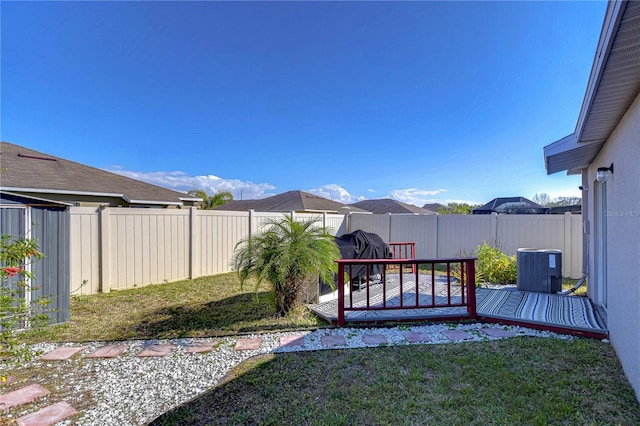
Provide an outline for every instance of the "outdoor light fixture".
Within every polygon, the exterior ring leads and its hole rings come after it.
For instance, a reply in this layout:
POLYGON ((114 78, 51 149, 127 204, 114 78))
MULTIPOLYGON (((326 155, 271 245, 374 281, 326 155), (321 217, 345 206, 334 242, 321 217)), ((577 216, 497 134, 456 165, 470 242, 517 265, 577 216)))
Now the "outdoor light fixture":
POLYGON ((608 167, 601 167, 597 169, 596 181, 601 182, 606 182, 607 178, 608 180, 609 175, 613 174, 613 163, 608 167))

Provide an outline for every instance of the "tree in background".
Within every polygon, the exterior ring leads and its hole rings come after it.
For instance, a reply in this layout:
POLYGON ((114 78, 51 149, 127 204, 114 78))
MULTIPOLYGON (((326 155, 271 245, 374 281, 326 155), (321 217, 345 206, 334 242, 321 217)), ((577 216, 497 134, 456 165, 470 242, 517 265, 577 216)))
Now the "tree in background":
POLYGON ((545 207, 554 207, 576 205, 581 204, 581 197, 571 196, 562 196, 552 199, 548 194, 544 193, 535 194, 532 200, 533 201, 538 204, 545 207))
POLYGON ((550 207, 563 206, 576 205, 581 204, 582 200, 581 197, 569 196, 561 196, 553 200, 551 204, 549 204, 550 207))
POLYGON ((480 205, 473 205, 466 203, 460 203, 450 202, 446 208, 440 207, 438 210, 438 214, 455 214, 459 215, 461 214, 465 215, 473 213, 473 209, 480 207, 480 205))
POLYGON ((532 199, 533 202, 539 205, 544 207, 548 206, 552 202, 551 198, 548 194, 544 193, 536 193, 532 199))
POLYGON ((270 220, 261 233, 256 236, 242 240, 237 245, 231 264, 232 269, 238 271, 242 286, 249 278, 256 278, 256 293, 262 282, 267 281, 274 289, 276 310, 279 315, 284 316, 298 303, 298 295, 306 280, 319 278, 328 283, 333 283, 337 266, 334 261, 340 258, 340 253, 333 236, 322 227, 316 226, 317 218, 299 222, 288 216, 283 218, 270 220))
POLYGON ((192 190, 187 193, 192 196, 202 198, 203 201, 199 204, 199 208, 207 210, 212 209, 218 206, 223 205, 230 201, 234 200, 232 193, 228 191, 219 191, 210 196, 203 190, 192 190))

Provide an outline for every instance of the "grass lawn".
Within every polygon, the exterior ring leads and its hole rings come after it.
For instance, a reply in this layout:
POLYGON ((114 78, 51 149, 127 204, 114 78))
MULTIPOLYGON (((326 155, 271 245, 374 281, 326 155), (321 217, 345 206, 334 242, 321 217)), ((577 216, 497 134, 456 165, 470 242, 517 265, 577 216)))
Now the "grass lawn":
POLYGON ((283 318, 274 316, 273 296, 266 287, 261 288, 256 302, 253 284, 241 288, 235 273, 228 273, 172 283, 145 286, 140 288, 86 296, 73 297, 71 301, 71 319, 69 323, 53 326, 39 332, 30 332, 22 335, 21 339, 26 342, 50 341, 55 342, 73 342, 136 339, 162 339, 184 337, 207 337, 251 332, 281 330, 296 328, 314 327, 327 324, 304 309, 300 309, 283 318))
POLYGON ((256 424, 265 425, 297 424, 306 425, 491 425, 598 425, 603 424, 634 425, 640 423, 640 408, 610 345, 596 340, 581 339, 567 340, 522 337, 496 341, 438 345, 418 345, 369 349, 331 350, 262 356, 243 363, 219 386, 193 401, 162 416, 152 425, 256 424))

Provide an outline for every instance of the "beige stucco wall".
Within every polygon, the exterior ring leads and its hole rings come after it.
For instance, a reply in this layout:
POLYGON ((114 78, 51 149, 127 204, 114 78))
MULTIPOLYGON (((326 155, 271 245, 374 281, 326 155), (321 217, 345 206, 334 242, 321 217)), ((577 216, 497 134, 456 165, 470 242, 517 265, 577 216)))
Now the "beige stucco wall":
POLYGON ((590 292, 590 297, 597 303, 603 302, 597 278, 598 239, 596 234, 597 218, 597 199, 598 185, 595 181, 598 167, 608 167, 613 162, 615 170, 606 183, 607 271, 606 275, 607 291, 607 320, 611 341, 637 396, 640 398, 640 147, 640 96, 638 96, 590 167, 583 181, 587 182, 589 187, 588 206, 587 210, 590 230, 589 248, 590 292))

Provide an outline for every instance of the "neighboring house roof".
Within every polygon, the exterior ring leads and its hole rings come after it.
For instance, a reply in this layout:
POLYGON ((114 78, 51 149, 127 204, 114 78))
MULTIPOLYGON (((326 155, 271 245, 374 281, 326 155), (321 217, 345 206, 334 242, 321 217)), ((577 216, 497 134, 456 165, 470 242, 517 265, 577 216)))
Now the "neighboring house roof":
POLYGON ((404 214, 433 214, 435 213, 416 206, 391 199, 373 199, 369 200, 364 200, 350 205, 377 214, 385 214, 389 213, 404 214))
POLYGON ((4 190, 16 193, 45 195, 44 199, 50 197, 67 202, 77 202, 88 198, 112 200, 118 204, 128 206, 134 205, 175 206, 190 205, 200 200, 189 195, 119 175, 7 142, 0 142, 0 167, 3 171, 0 175, 0 187, 4 190))
POLYGON ((232 201, 220 206, 216 207, 216 210, 243 211, 251 209, 256 211, 267 212, 332 212, 345 214, 351 212, 367 212, 364 210, 346 205, 335 201, 302 191, 294 190, 262 199, 252 200, 244 200, 232 201))
POLYGON ((448 206, 443 204, 437 203, 429 203, 422 206, 423 209, 428 210, 432 212, 437 213, 442 209, 446 211, 448 211, 453 210, 448 206))
POLYGON ((582 212, 582 208, 581 204, 576 204, 578 205, 571 205, 557 206, 549 207, 548 212, 550 214, 562 214, 566 213, 579 214, 582 212))
POLYGON ((249 200, 233 200, 229 201, 222 205, 214 207, 213 210, 238 211, 242 211, 255 210, 255 205, 262 200, 256 199, 249 200))
POLYGON ((546 214, 548 209, 523 197, 504 197, 502 198, 497 198, 482 206, 473 210, 473 214, 488 214, 492 213, 507 214, 546 214))
POLYGON ((640 92, 640 26, 640 2, 632 1, 612 1, 608 4, 602 29, 584 99, 574 133, 551 144, 544 147, 545 165, 548 174, 566 170, 571 174, 577 173, 591 163, 640 92))

